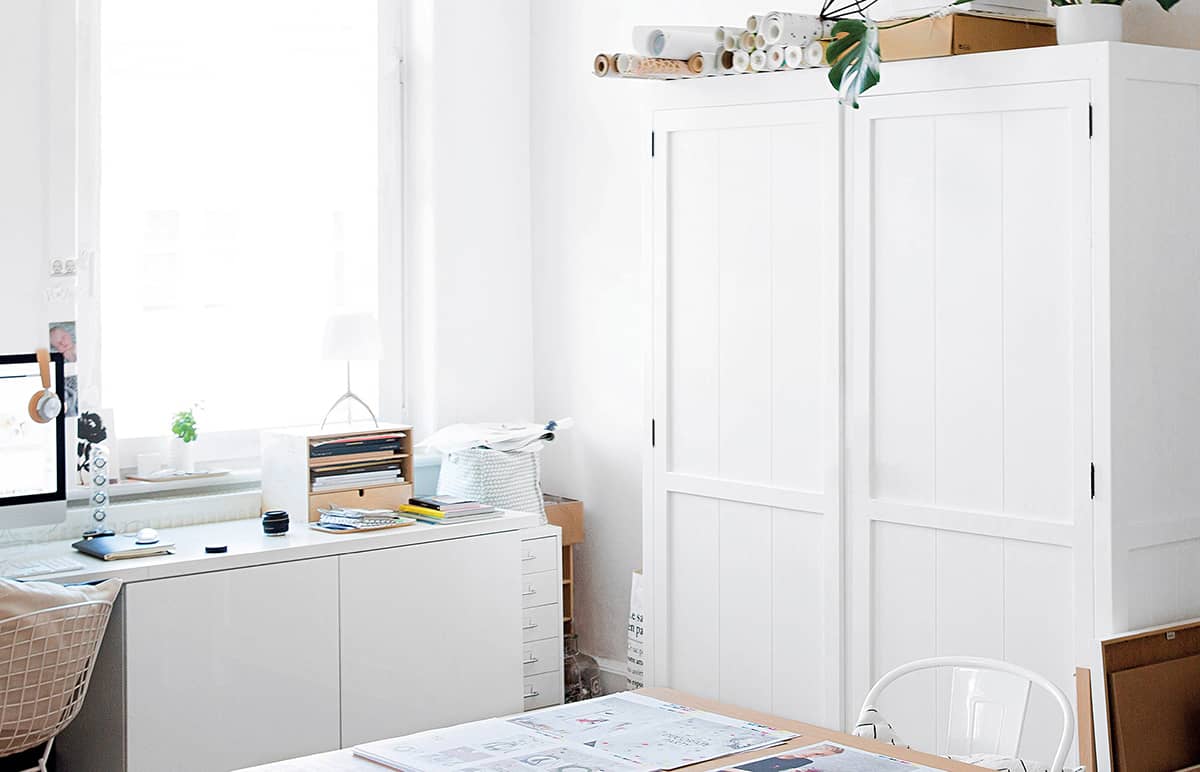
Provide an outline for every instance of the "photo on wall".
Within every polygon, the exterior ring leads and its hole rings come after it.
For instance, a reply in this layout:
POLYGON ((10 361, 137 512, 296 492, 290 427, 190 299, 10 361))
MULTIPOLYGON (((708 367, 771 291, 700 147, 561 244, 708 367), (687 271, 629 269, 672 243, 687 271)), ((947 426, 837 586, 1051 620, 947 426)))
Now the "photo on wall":
POLYGON ((49 329, 49 345, 51 351, 62 354, 65 363, 77 363, 77 344, 76 323, 72 321, 50 322, 49 329))
POLYGON ((73 418, 79 415, 78 406, 78 375, 66 375, 63 381, 63 407, 64 415, 69 418, 73 418))

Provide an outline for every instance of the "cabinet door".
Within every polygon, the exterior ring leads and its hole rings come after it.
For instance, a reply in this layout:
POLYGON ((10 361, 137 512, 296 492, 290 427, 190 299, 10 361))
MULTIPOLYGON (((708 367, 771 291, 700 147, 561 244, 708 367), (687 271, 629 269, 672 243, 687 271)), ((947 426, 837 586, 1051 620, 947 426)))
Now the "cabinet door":
POLYGON ((342 745, 347 746, 522 710, 520 542, 517 532, 507 532, 341 556, 341 667, 342 745))
POLYGON ((655 426, 644 562, 650 587, 648 682, 792 718, 827 725, 836 724, 841 689, 840 434, 840 112, 833 100, 665 111, 656 114, 653 171, 654 336, 652 390, 655 426))
POLYGON ((127 747, 129 772, 229 770, 338 748, 339 742, 337 604, 337 558, 323 558, 129 584, 125 589, 128 703, 127 747))
MULTIPOLYGON (((1005 659, 1038 671, 1071 695, 1073 667, 1087 651, 1091 634, 1091 181, 1087 83, 1067 82, 865 98, 851 119, 848 291, 847 520, 851 539, 851 688, 859 700, 873 680, 900 663, 936 655, 970 655, 1005 659)), ((915 746, 942 752, 948 723, 948 674, 926 673, 905 679, 887 694, 886 714, 907 717, 903 736, 915 746)), ((1061 727, 1058 710, 1049 696, 1034 690, 1022 754, 1034 758, 1052 747, 1061 727)))

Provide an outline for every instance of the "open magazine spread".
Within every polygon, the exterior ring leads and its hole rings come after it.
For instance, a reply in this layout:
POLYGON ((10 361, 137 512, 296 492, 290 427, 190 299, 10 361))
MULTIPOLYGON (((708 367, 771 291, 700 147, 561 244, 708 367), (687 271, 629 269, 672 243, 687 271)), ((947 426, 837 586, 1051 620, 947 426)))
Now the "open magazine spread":
POLYGON ((527 772, 570 769, 574 772, 647 772, 670 769, 780 744, 796 736, 792 733, 635 694, 624 693, 501 719, 491 719, 357 746, 354 754, 404 772, 475 772, 488 769, 503 772, 527 772))
POLYGON ((931 768, 911 762, 871 753, 832 742, 824 742, 801 748, 792 749, 772 755, 743 762, 724 768, 719 772, 784 772, 788 770, 802 770, 806 772, 936 772, 931 768))

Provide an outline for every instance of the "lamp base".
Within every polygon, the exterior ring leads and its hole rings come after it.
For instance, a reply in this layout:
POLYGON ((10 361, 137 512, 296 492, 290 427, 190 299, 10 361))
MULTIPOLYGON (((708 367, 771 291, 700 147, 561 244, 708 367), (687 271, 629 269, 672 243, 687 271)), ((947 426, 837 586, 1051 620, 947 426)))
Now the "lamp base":
POLYGON ((329 409, 321 423, 321 428, 324 428, 334 410, 338 408, 338 406, 347 401, 356 402, 366 410, 377 429, 379 426, 379 421, 374 413, 365 401, 351 391, 348 391, 338 398, 329 409))

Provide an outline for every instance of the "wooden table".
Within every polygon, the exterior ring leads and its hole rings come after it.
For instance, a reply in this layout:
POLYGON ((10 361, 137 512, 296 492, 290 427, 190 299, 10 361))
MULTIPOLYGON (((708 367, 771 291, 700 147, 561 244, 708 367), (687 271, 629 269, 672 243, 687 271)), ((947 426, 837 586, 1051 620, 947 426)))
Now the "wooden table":
MULTIPOLYGON (((796 733, 798 737, 784 744, 680 768, 691 771, 719 769, 752 759, 827 741, 907 760, 946 772, 978 772, 981 768, 924 753, 903 749, 812 725, 790 720, 697 697, 670 689, 650 688, 637 691, 647 696, 796 733)), ((254 767, 241 772, 380 772, 384 767, 354 756, 351 750, 346 749, 254 767)))

